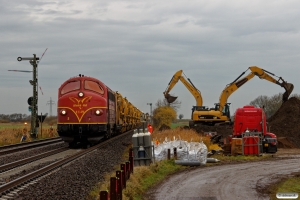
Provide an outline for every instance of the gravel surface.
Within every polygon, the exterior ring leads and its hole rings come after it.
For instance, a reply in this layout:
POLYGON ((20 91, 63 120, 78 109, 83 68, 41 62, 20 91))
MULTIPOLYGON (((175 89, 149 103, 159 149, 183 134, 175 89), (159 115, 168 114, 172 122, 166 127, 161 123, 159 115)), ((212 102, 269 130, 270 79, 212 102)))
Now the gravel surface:
POLYGON ((21 151, 23 152, 18 152, 0 156, 0 165, 8 164, 9 163, 23 159, 36 155, 49 151, 63 147, 67 147, 68 145, 67 143, 61 142, 59 142, 61 143, 48 145, 44 147, 39 147, 21 151))
POLYGON ((156 200, 197 199, 223 200, 242 199, 269 199, 268 191, 262 190, 266 185, 270 185, 275 182, 294 173, 300 172, 300 155, 292 155, 286 154, 286 158, 282 159, 283 154, 278 158, 274 158, 271 160, 252 162, 229 164, 207 167, 199 167, 181 172, 171 176, 162 183, 148 191, 143 199, 156 200))
POLYGON ((105 173, 110 173, 113 169, 113 167, 119 164, 122 158, 122 155, 126 148, 131 142, 132 135, 130 134, 121 138, 117 141, 111 142, 104 147, 85 156, 80 159, 75 161, 68 165, 61 168, 55 172, 38 181, 38 183, 30 186, 19 192, 19 200, 31 200, 35 199, 48 200, 55 200, 72 199, 76 200, 85 199, 93 187, 99 182, 103 181, 105 173))

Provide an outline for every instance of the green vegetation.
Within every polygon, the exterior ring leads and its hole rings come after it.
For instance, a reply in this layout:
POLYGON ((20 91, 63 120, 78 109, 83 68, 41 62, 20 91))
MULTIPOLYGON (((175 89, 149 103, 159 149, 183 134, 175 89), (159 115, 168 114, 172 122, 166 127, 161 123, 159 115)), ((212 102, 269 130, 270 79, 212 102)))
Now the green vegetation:
MULTIPOLYGON (((271 192, 270 199, 273 200, 279 199, 276 196, 277 193, 280 192, 297 192, 299 196, 300 194, 300 176, 299 174, 294 177, 286 179, 283 180, 277 183, 270 188, 271 192)), ((300 198, 300 197, 296 198, 299 200, 300 198)))
POLYGON ((159 128, 164 124, 168 126, 170 126, 172 122, 173 121, 175 120, 177 115, 175 110, 172 107, 168 106, 163 106, 156 108, 153 112, 153 124, 154 128, 159 128))
POLYGON ((177 171, 184 169, 185 167, 178 165, 175 164, 174 160, 163 160, 150 165, 149 167, 145 166, 136 167, 134 168, 134 172, 130 177, 126 185, 126 189, 123 192, 123 199, 134 199, 136 200, 141 199, 145 191, 151 187, 164 179, 169 175, 177 171))
POLYGON ((176 120, 176 121, 172 123, 170 127, 173 129, 177 127, 180 127, 189 126, 189 121, 185 120, 176 120))

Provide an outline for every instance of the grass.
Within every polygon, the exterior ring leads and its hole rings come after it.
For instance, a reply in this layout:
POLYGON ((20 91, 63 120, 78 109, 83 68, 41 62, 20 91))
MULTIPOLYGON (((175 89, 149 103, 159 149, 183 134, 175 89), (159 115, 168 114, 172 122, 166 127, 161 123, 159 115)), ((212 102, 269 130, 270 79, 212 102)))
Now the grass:
MULTIPOLYGON (((20 143, 21 138, 25 131, 27 133, 27 137, 26 141, 31 141, 31 140, 30 136, 29 138, 30 124, 18 123, 0 123, 0 146, 13 144, 20 143)), ((43 139, 51 137, 57 137, 57 133, 54 129, 53 134, 53 136, 52 135, 50 129, 50 125, 47 124, 43 124, 42 127, 42 136, 41 133, 41 127, 39 127, 39 130, 38 139, 43 139)))
POLYGON ((142 198, 144 194, 148 189, 164 179, 169 175, 177 171, 184 169, 185 167, 178 165, 175 164, 174 160, 162 160, 164 161, 157 162, 149 166, 143 166, 135 167, 134 170, 134 174, 131 175, 130 178, 126 184, 126 188, 123 192, 123 199, 126 200, 137 200, 142 199, 142 198))
POLYGON ((162 143, 167 140, 167 141, 176 140, 184 140, 190 142, 200 142, 202 141, 206 144, 207 148, 210 144, 210 141, 208 137, 203 136, 199 134, 195 131, 191 129, 185 129, 175 128, 177 129, 172 129, 160 131, 154 131, 152 135, 152 138, 154 142, 162 143))
POLYGON ((299 174, 294 177, 285 179, 284 179, 276 183, 275 185, 271 186, 270 191, 271 192, 270 197, 271 200, 275 200, 279 198, 276 197, 276 195, 278 192, 285 193, 289 193, 294 192, 298 193, 298 200, 300 199, 300 176, 299 174))
POLYGON ((173 129, 178 127, 189 126, 189 120, 177 120, 176 122, 172 123, 170 127, 173 129))
MULTIPOLYGON (((134 167, 134 172, 126 183, 126 189, 123 190, 123 194, 122 199, 127 200, 137 200, 142 199, 146 191, 163 180, 168 176, 173 173, 187 168, 187 167, 175 164, 174 160, 164 160, 154 163, 149 166, 144 166, 134 167)), ((189 130, 177 128, 178 129, 173 129, 161 131, 155 131, 152 135, 153 141, 157 141, 162 142, 165 140, 182 139, 182 140, 198 142, 203 141, 207 145, 208 149, 221 149, 216 145, 210 144, 209 138, 201 135, 197 133, 193 130, 189 130)), ((226 162, 245 161, 260 160, 270 157, 268 156, 244 156, 240 155, 236 156, 230 156, 214 155, 213 157, 222 161, 219 163, 207 163, 206 167, 207 166, 226 163, 226 162)), ((116 176, 114 171, 105 176, 105 181, 97 184, 87 199, 91 200, 94 199, 99 198, 99 192, 105 190, 109 190, 109 183, 110 177, 116 176)), ((123 155, 125 155, 124 160, 128 154, 128 149, 123 155)))
MULTIPOLYGON (((130 175, 130 178, 126 182, 126 187, 122 193, 122 200, 137 200, 142 199, 143 195, 148 189, 164 179, 169 175, 177 171, 184 169, 186 167, 175 164, 174 160, 165 160, 150 164, 150 166, 142 166, 134 167, 134 173, 130 175)), ((115 172, 110 173, 105 176, 105 181, 96 185, 87 198, 87 200, 99 199, 99 195, 100 191, 109 191, 110 177, 115 177, 115 172)))

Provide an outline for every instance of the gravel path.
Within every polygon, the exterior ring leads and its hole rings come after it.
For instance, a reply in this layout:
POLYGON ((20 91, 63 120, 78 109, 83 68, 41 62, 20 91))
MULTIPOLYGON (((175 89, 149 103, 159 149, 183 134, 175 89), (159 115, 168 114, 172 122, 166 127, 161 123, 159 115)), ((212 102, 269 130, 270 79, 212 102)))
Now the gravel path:
POLYGON ((232 164, 209 167, 201 167, 194 170, 183 172, 172 176, 152 190, 148 192, 149 198, 144 199, 159 200, 177 200, 186 199, 190 200, 195 199, 199 200, 206 199, 214 200, 251 199, 269 199, 269 196, 261 194, 258 190, 266 185, 276 181, 294 172, 300 172, 300 157, 298 156, 282 160, 251 162, 236 164, 232 164))

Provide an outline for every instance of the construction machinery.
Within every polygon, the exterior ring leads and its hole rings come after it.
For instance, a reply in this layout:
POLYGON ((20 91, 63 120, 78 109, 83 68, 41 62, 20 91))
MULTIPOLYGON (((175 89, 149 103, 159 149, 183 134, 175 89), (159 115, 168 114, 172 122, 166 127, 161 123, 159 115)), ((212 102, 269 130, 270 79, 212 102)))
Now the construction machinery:
POLYGON ((267 131, 266 115, 262 108, 257 108, 253 106, 245 106, 237 109, 234 115, 233 134, 228 136, 228 140, 224 145, 224 141, 220 135, 216 135, 210 138, 212 143, 218 143, 223 149, 225 154, 238 155, 236 154, 251 155, 258 155, 262 153, 277 153, 277 139, 276 135, 267 131))
POLYGON ((197 126, 197 124, 215 125, 219 125, 227 123, 231 123, 230 114, 230 103, 227 103, 229 96, 244 84, 254 77, 254 76, 258 76, 260 79, 264 79, 271 82, 279 85, 285 89, 285 93, 283 95, 283 102, 287 101, 289 96, 293 90, 294 86, 290 83, 288 83, 281 78, 281 77, 277 80, 272 77, 273 76, 278 77, 272 73, 260 68, 256 66, 251 66, 231 83, 227 85, 223 91, 222 91, 219 99, 219 103, 215 103, 215 108, 204 110, 193 110, 192 116, 193 122, 192 120, 189 127, 197 126), (240 79, 240 77, 244 75, 249 69, 251 71, 248 75, 240 79))
POLYGON ((196 101, 196 107, 202 107, 203 100, 202 99, 201 93, 194 85, 188 77, 187 80, 182 75, 183 71, 182 70, 178 70, 173 76, 169 83, 167 88, 166 89, 163 93, 168 103, 173 103, 177 98, 178 97, 171 96, 169 93, 177 83, 180 80, 191 93, 194 97, 196 101))
POLYGON ((208 107, 202 105, 203 101, 202 99, 201 92, 197 89, 189 78, 184 78, 184 76, 182 76, 183 71, 182 70, 178 70, 173 76, 169 83, 167 88, 166 89, 163 93, 168 103, 172 103, 178 98, 174 96, 171 96, 169 93, 177 83, 180 80, 186 87, 194 97, 196 101, 196 106, 193 106, 192 110, 204 110, 208 109, 208 107))

